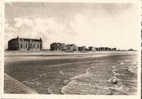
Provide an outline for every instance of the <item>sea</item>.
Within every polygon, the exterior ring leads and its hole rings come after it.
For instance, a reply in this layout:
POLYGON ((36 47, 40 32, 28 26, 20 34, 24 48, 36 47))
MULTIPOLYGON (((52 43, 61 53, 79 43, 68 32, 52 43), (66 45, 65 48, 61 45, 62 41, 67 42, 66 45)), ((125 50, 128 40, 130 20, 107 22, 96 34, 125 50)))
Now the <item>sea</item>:
POLYGON ((87 55, 82 56, 82 55, 77 56, 71 55, 65 57, 65 56, 45 56, 40 55, 36 56, 37 55, 31 56, 33 55, 27 56, 21 56, 19 55, 14 57, 9 55, 5 56, 5 73, 6 73, 12 77, 17 80, 41 94, 64 94, 85 95, 135 95, 137 92, 137 74, 138 56, 135 51, 130 53, 124 53, 104 55, 104 56, 100 53, 99 52, 100 55, 93 54, 86 56, 87 55), (95 57, 98 55, 100 57, 95 57))

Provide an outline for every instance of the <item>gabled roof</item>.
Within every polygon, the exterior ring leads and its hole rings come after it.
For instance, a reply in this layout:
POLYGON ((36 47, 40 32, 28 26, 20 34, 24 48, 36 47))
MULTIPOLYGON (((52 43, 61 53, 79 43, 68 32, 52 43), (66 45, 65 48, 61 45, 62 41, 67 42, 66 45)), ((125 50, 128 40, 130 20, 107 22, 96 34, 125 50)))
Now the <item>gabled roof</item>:
POLYGON ((31 41, 29 40, 36 41, 42 41, 42 39, 36 39, 26 38, 22 38, 16 37, 18 38, 14 38, 10 40, 9 41, 9 42, 12 41, 20 39, 27 41, 31 41))

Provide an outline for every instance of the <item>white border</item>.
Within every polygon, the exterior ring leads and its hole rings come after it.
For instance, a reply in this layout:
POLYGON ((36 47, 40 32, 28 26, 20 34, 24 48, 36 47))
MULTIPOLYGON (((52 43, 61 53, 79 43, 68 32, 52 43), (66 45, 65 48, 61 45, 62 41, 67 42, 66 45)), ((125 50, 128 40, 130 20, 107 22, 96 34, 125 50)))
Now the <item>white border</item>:
MULTIPOLYGON (((36 95, 32 94, 33 95, 29 94, 4 94, 3 91, 4 82, 3 84, 4 78, 4 47, 1 53, 2 55, 2 60, 3 60, 1 64, 0 72, 1 72, 0 78, 2 79, 0 84, 2 85, 1 87, 0 94, 1 92, 1 97, 4 98, 10 98, 8 99, 15 98, 23 99, 27 98, 30 99, 35 98, 33 99, 40 98, 45 98, 62 99, 79 99, 77 98, 82 99, 99 99, 97 98, 104 99, 106 98, 111 99, 139 99, 141 98, 141 26, 139 23, 139 27, 138 29, 139 35, 138 33, 140 43, 139 44, 140 48, 139 48, 140 50, 137 52, 139 53, 138 58, 139 63, 138 66, 138 90, 137 95, 127 95, 129 96, 123 95, 111 95, 113 96, 109 95, 44 95, 34 94, 36 95)), ((66 2, 68 3, 73 2, 77 3, 77 2, 81 3, 79 2, 88 3, 133 3, 137 5, 138 5, 138 12, 136 13, 139 13, 138 16, 139 17, 138 20, 140 24, 141 18, 140 14, 141 10, 141 7, 140 9, 141 5, 139 4, 141 4, 139 0, 85 0, 87 1, 79 0, 49 0, 21 0, 23 1, 15 0, 5 0, 5 3, 12 2, 38 2, 36 3, 41 2, 66 2)), ((4 4, 2 7, 2 24, 3 22, 2 27, 2 32, 0 37, 2 38, 2 42, 1 44, 3 48, 4 46, 4 21, 5 23, 4 18, 4 4)))
POLYGON ((75 2, 82 2, 87 3, 87 2, 91 3, 95 2, 96 4, 96 2, 101 3, 113 3, 111 2, 118 3, 127 3, 134 2, 138 2, 141 0, 5 0, 5 2, 69 2, 67 3, 72 2, 70 3, 75 2))
POLYGON ((1 46, 0 48, 1 48, 0 52, 1 50, 0 54, 1 53, 0 57, 1 55, 0 68, 0 75, 1 73, 0 78, 0 89, 1 87, 0 92, 1 93, 0 96, 2 97, 4 87, 3 89, 3 87, 4 83, 3 85, 4 79, 4 47, 3 49, 4 45, 4 2, 2 1, 0 1, 1 6, 0 10, 1 8, 0 12, 1 10, 1 17, 0 15, 1 19, 0 22, 1 20, 1 29, 3 30, 0 30, 0 40, 1 38, 0 42, 1 46))

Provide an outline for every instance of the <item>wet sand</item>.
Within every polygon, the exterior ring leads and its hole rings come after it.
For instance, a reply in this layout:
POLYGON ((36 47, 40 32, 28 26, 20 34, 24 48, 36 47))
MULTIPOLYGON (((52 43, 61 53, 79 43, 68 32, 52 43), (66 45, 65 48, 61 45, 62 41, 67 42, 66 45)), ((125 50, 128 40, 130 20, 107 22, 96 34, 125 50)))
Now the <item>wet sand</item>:
POLYGON ((58 56, 38 55, 33 55, 28 56, 24 55, 16 55, 18 56, 6 55, 5 58, 5 73, 6 73, 19 81, 25 85, 35 90, 39 93, 44 94, 84 94, 105 95, 116 95, 114 94, 124 95, 135 94, 137 89, 136 83, 137 81, 137 73, 136 69, 137 61, 137 56, 134 52, 128 53, 119 53, 115 54, 114 51, 112 55, 112 53, 106 54, 103 53, 86 55, 76 55, 62 56, 58 56), (111 79, 115 78, 115 76, 118 80, 117 84, 112 83, 111 79))
POLYGON ((17 80, 10 76, 5 73, 4 76, 5 80, 4 78, 5 82, 5 92, 8 93, 12 93, 21 94, 19 93, 28 94, 38 94, 36 91, 26 86, 17 80))

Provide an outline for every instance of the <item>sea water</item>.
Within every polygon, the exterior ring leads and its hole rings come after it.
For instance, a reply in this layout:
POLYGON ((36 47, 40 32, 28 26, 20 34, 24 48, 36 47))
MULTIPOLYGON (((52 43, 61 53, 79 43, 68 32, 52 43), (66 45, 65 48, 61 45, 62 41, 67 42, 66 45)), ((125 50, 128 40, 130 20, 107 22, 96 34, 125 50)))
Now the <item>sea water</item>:
POLYGON ((137 82, 136 77, 137 79, 137 65, 136 61, 133 60, 132 56, 122 55, 122 56, 107 57, 111 59, 98 60, 98 61, 102 61, 100 63, 98 62, 91 64, 92 66, 86 70, 86 72, 82 74, 72 77, 70 81, 67 85, 62 88, 62 93, 67 94, 86 94, 105 95, 123 95, 136 94, 137 85, 136 87, 137 82))

